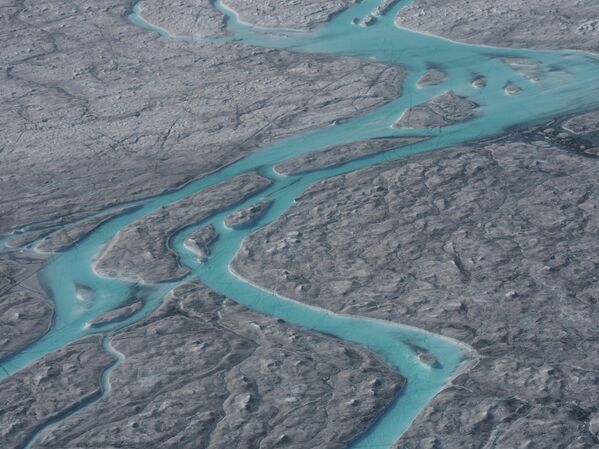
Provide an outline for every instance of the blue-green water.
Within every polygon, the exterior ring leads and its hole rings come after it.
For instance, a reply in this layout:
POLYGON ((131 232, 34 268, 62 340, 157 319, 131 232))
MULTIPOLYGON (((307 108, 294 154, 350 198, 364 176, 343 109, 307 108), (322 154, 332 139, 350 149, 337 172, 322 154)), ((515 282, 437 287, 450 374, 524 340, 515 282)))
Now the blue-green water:
MULTIPOLYGON (((352 25, 353 17, 362 17, 376 6, 377 1, 365 0, 344 12, 316 31, 305 33, 259 30, 240 23, 232 12, 217 1, 216 6, 229 15, 228 25, 233 39, 252 45, 302 52, 341 55, 402 65, 408 72, 401 97, 357 119, 316 130, 276 143, 258 151, 216 173, 189 184, 179 190, 139 202, 139 208, 105 223, 76 246, 50 259, 40 274, 40 280, 55 302, 56 313, 54 326, 45 336, 1 365, 10 375, 42 356, 93 332, 85 323, 102 313, 118 306, 128 299, 134 286, 129 282, 97 276, 92 268, 94 259, 102 248, 123 227, 167 204, 248 171, 256 169, 273 180, 272 186, 241 204, 222 211, 204 222, 192 224, 172 238, 171 244, 192 272, 187 280, 196 276, 211 288, 250 308, 284 319, 291 323, 364 345, 380 354, 408 379, 407 387, 389 409, 352 447, 390 447, 427 403, 442 387, 465 359, 466 346, 427 332, 393 323, 337 314, 286 299, 248 283, 229 272, 229 264, 244 238, 253 231, 277 219, 303 191, 318 181, 379 163, 499 134, 508 127, 528 122, 537 122, 556 115, 599 106, 598 95, 597 59, 587 54, 570 51, 544 52, 490 48, 461 44, 400 29, 394 26, 392 20, 401 3, 370 28, 352 25), (428 141, 298 176, 279 177, 271 168, 279 162, 330 146, 370 138, 402 135, 431 135, 428 141), (434 130, 400 130, 389 127, 407 108, 440 94, 449 89, 482 105, 478 116, 469 122, 434 130), (182 246, 186 235, 206 223, 212 223, 222 234, 208 263, 201 264, 182 246), (233 230, 224 227, 223 219, 231 210, 246 206, 266 198, 275 203, 251 229, 233 230), (530 57, 540 62, 543 78, 534 84, 499 61, 499 57, 530 57), (431 63, 449 73, 443 85, 422 89, 416 88, 416 82, 431 63), (425 347, 441 361, 441 369, 432 369, 419 362, 409 344, 425 347), (76 298, 76 283, 92 288, 92 299, 86 302, 76 298), (519 96, 506 96, 502 89, 509 80, 523 88, 519 96), (487 76, 487 87, 478 90, 470 84, 475 74, 487 76)), ((111 332, 137 321, 153 311, 165 296, 178 283, 165 283, 157 286, 143 286, 145 308, 127 321, 106 326, 100 331, 111 332)), ((130 17, 132 23, 160 33, 166 37, 194 42, 194 37, 173 35, 143 20, 138 3, 130 17)), ((105 392, 109 391, 109 377, 104 375, 105 392)))

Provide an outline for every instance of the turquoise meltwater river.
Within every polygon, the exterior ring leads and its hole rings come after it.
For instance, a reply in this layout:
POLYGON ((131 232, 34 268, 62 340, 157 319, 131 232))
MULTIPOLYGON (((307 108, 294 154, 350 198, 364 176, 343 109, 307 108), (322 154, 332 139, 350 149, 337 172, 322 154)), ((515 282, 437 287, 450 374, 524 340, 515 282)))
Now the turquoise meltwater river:
MULTIPOLYGON (((391 160, 500 134, 511 126, 542 121, 553 116, 599 107, 599 58, 577 51, 534 51, 492 48, 462 44, 397 28, 392 19, 403 5, 401 1, 371 27, 354 26, 353 19, 364 17, 378 5, 377 0, 365 0, 348 9, 317 30, 303 33, 286 30, 265 30, 241 23, 233 11, 218 1, 214 5, 228 16, 228 26, 232 36, 225 39, 256 46, 285 49, 290 51, 348 56, 404 66, 408 72, 401 97, 357 119, 308 132, 261 149, 211 175, 186 185, 180 189, 135 203, 137 207, 101 225, 77 245, 49 259, 40 273, 40 281, 55 303, 55 321, 51 330, 39 340, 0 364, 5 377, 25 367, 41 357, 93 332, 110 333, 139 320, 154 311, 166 294, 182 282, 198 278, 210 288, 248 307, 296 325, 368 347, 398 369, 407 380, 407 386, 379 419, 353 443, 352 448, 390 448, 423 408, 459 370, 476 357, 466 345, 425 331, 395 323, 337 314, 284 298, 239 278, 228 269, 245 236, 279 218, 302 192, 318 181, 391 160), (92 267, 95 257, 120 229, 165 205, 251 170, 256 170, 273 181, 270 187, 234 207, 221 211, 204 222, 190 224, 171 239, 170 244, 193 274, 181 281, 140 287, 126 281, 97 276, 92 267), (431 136, 429 140, 407 147, 363 158, 341 165, 296 176, 283 177, 275 173, 271 167, 285 160, 332 146, 370 138, 404 135, 431 136), (390 126, 410 106, 426 101, 450 89, 476 102, 481 106, 476 118, 468 122, 439 129, 395 129, 390 126), (128 320, 92 330, 85 324, 95 317, 124 303, 134 288, 141 288, 145 302, 144 308, 128 320), (182 243, 190 233, 206 223, 212 223, 221 235, 209 261, 200 264, 182 243), (247 206, 264 199, 273 200, 273 205, 262 218, 249 229, 233 230, 224 227, 223 218, 233 210, 247 206), (539 62, 539 79, 531 81, 500 60, 505 57, 529 58, 539 62), (431 65, 446 71, 449 77, 440 85, 419 89, 415 83, 431 65), (411 346, 423 347, 437 357, 441 367, 431 368, 419 361, 411 346), (77 296, 76 284, 91 288, 91 300, 83 303, 77 296), (523 89, 518 95, 505 95, 504 88, 509 81, 523 89), (471 85, 475 75, 485 76, 488 84, 480 90, 471 85)), ((195 37, 175 35, 144 20, 142 3, 136 5, 130 17, 132 23, 170 38, 195 42, 195 37)), ((110 370, 103 376, 104 394, 110 393, 110 370)), ((42 429, 29 440, 29 448, 46 429, 42 429)), ((104 340, 107 350, 112 351, 108 340, 104 340)))

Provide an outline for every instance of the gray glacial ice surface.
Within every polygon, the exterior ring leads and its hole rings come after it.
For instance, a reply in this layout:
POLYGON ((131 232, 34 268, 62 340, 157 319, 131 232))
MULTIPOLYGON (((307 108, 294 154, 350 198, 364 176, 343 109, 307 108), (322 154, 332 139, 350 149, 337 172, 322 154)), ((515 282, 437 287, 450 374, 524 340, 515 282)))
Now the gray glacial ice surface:
POLYGON ((271 181, 253 172, 250 172, 213 186, 205 190, 162 207, 157 211, 134 222, 120 230, 99 256, 94 266, 95 270, 102 275, 130 279, 150 283, 162 282, 181 278, 190 272, 180 265, 176 254, 169 246, 168 239, 180 229, 206 219, 218 211, 234 205, 269 186, 271 181))
POLYGON ((400 11, 396 18, 396 22, 399 26, 440 36, 457 41, 503 47, 554 49, 575 49, 599 53, 599 4, 594 0, 529 0, 525 2, 518 0, 496 0, 492 2, 485 0, 413 0, 400 11))
POLYGON ((308 153, 299 157, 287 160, 275 166, 273 170, 283 175, 295 175, 314 170, 326 168, 345 163, 366 156, 387 151, 423 141, 428 139, 428 137, 411 137, 382 138, 377 138, 364 141, 359 141, 327 148, 317 152, 308 153))
POLYGON ((50 253, 62 251, 75 244, 102 224, 120 214, 133 210, 135 208, 118 208, 114 211, 98 215, 87 219, 83 219, 80 223, 76 223, 69 226, 63 227, 49 233, 35 246, 38 251, 50 253))
POLYGON ((357 0, 304 0, 300 2, 292 0, 222 0, 223 4, 235 11, 241 21, 260 27, 307 30, 328 21, 334 15, 354 4, 357 0))
POLYGON ((575 116, 571 118, 564 122, 563 127, 565 130, 570 131, 576 134, 585 135, 599 132, 599 110, 595 110, 587 113, 575 116))
MULTIPOLYGON (((0 182, 25 204, 24 209, 14 208, 10 201, 0 203, 0 212, 4 212, 2 226, 6 229, 43 219, 50 225, 53 219, 76 220, 107 205, 155 194, 216 169, 246 154, 254 148, 292 134, 353 116, 358 113, 353 108, 363 112, 380 104, 398 94, 402 71, 375 64, 364 64, 345 58, 340 62, 334 58, 290 54, 284 52, 263 50, 237 45, 227 47, 213 44, 198 48, 182 43, 175 43, 156 37, 147 42, 147 32, 143 36, 137 31, 121 25, 124 7, 102 4, 106 10, 95 9, 96 4, 80 6, 85 10, 73 15, 69 4, 56 14, 54 6, 43 12, 52 18, 40 24, 45 28, 53 28, 52 35, 55 48, 42 48, 45 40, 36 36, 28 54, 15 59, 11 72, 17 75, 10 79, 10 88, 21 89, 10 104, 26 111, 24 122, 8 128, 5 135, 10 143, 18 141, 17 153, 1 153, 7 162, 5 175, 0 182), (30 161, 34 174, 24 173, 24 180, 20 179, 23 155, 35 154, 36 160, 30 161), (45 153, 34 151, 36 138, 57 143, 45 153), (257 82, 246 89, 244 82, 246 77, 256 80, 262 76, 274 81, 275 87, 257 82), (142 45, 149 45, 156 56, 145 60, 136 53, 142 45), (197 77, 213 87, 207 100, 204 92, 198 92, 203 85, 197 82, 197 77), (100 22, 101 32, 95 30, 89 31, 83 20, 100 22), (89 182, 91 195, 79 191, 81 178, 89 182), (41 127, 33 133, 26 119, 39 121, 41 127), (87 51, 95 52, 101 62, 87 60, 87 51), (349 88, 342 83, 330 85, 329 80, 343 77, 349 88), (235 108, 227 108, 223 99, 234 98, 235 108), (316 102, 306 101, 297 108, 296 101, 320 97, 316 102), (55 176, 56 172, 74 174, 74 178, 55 176), (101 160, 104 164, 92 166, 88 160, 101 160), (165 120, 175 116, 183 118, 175 121, 165 120), (48 53, 36 54, 40 47, 48 53), (220 67, 234 67, 230 72, 220 67), (27 100, 28 96, 34 97, 30 104, 27 100), (231 54, 220 54, 224 49, 231 54), (297 93, 296 97, 290 98, 292 93, 297 93), (93 126, 88 126, 93 118, 93 126)), ((516 435, 525 442, 546 447, 550 438, 559 438, 561 430, 567 435, 580 433, 579 444, 591 444, 588 436, 596 430, 596 410, 592 404, 592 377, 587 374, 593 367, 595 336, 584 334, 590 331, 585 327, 575 336, 567 329, 567 342, 552 343, 554 350, 575 352, 570 342, 580 335, 589 348, 584 348, 590 358, 576 352, 573 368, 559 366, 558 360, 551 357, 547 335, 541 334, 536 342, 526 329, 536 323, 520 323, 504 327, 504 321, 484 316, 490 330, 471 329, 471 321, 475 322, 482 307, 473 300, 472 295, 462 302, 441 295, 440 304, 432 307, 434 325, 444 334, 454 335, 475 344, 487 358, 472 374, 456 380, 455 384, 441 394, 433 405, 402 440, 402 446, 433 447, 446 444, 450 447, 464 447, 473 442, 467 438, 478 438, 514 448, 516 435), (470 433, 466 435, 451 433, 451 420, 442 411, 453 410, 452 416, 458 416, 470 433), (517 352, 513 360, 507 360, 506 353, 512 344, 525 346, 539 346, 538 352, 523 353, 517 352), (456 319, 448 324, 441 322, 441 315, 434 307, 442 307, 444 312, 453 319, 465 314, 467 319, 456 319), (499 374, 504 384, 498 385, 487 379, 490 372, 499 374), (569 384, 576 384, 573 392, 567 391, 559 384, 565 377, 569 384), (517 400, 507 396, 514 391, 521 393, 517 400), (475 391, 470 395, 463 395, 468 390, 475 391)), ((437 295, 444 287, 457 295, 458 286, 480 275, 476 263, 484 265, 485 260, 499 254, 499 259, 494 261, 503 275, 505 252, 511 257, 513 235, 497 237, 477 252, 468 245, 468 240, 476 231, 468 220, 471 212, 481 226, 489 226, 483 215, 468 210, 450 222, 450 228, 463 219, 469 233, 456 237, 458 250, 448 246, 441 251, 436 247, 429 253, 440 257, 417 260, 422 272, 414 273, 405 268, 410 275, 395 281, 385 279, 380 307, 392 307, 387 303, 394 291, 413 293, 411 281, 416 284, 417 292, 406 307, 423 308, 425 312, 435 298, 422 298, 432 290, 437 295), (471 260, 462 255, 468 251, 477 253, 471 260), (448 253, 453 257, 450 261, 444 258, 448 253), (422 279, 425 274, 430 274, 430 278, 422 279)), ((168 238, 182 226, 201 219, 204 215, 193 209, 199 204, 192 202, 191 207, 177 205, 181 212, 174 209, 163 210, 154 218, 156 222, 136 222, 128 231, 127 237, 133 237, 131 243, 115 240, 111 249, 116 249, 109 264, 114 263, 119 266, 111 274, 158 282, 186 275, 167 245, 168 238), (153 226, 162 220, 170 222, 163 227, 153 226)), ((500 198, 508 188, 498 180, 499 186, 485 183, 479 176, 481 171, 494 179, 492 170, 487 165, 507 163, 499 149, 480 163, 474 162, 470 165, 443 166, 444 171, 420 178, 418 183, 411 187, 415 190, 425 186, 420 192, 425 198, 433 192, 446 190, 443 180, 449 180, 448 198, 435 198, 431 205, 423 204, 416 199, 414 204, 402 204, 401 209, 390 209, 400 216, 406 211, 413 215, 414 221, 454 208, 466 208, 465 203, 472 203, 472 208, 489 206, 481 190, 498 190, 500 198), (474 184, 463 186, 463 197, 457 200, 451 196, 454 179, 464 173, 472 177, 474 184)), ((381 395, 379 402, 365 404, 360 412, 350 412, 352 420, 342 415, 323 431, 322 427, 326 421, 322 415, 306 417, 307 411, 298 418, 305 426, 299 429, 302 434, 289 435, 283 428, 271 434, 278 439, 273 443, 284 444, 294 438, 305 438, 321 431, 326 435, 342 429, 341 441, 364 429, 378 410, 388 403, 390 396, 381 395)), ((79 439, 82 431, 103 444, 110 436, 110 427, 93 428, 94 412, 104 413, 108 420, 115 418, 114 401, 119 399, 111 395, 106 401, 84 411, 82 415, 65 421, 56 432, 48 434, 43 444, 50 448, 58 440, 58 447, 65 447, 65 443, 79 439)), ((188 4, 179 1, 153 11, 149 9, 142 11, 154 19, 165 13, 172 14, 164 24, 172 27, 172 32, 209 33, 218 34, 222 32, 222 17, 212 9, 202 20, 190 21, 188 4)), ((462 106, 453 104, 455 97, 449 101, 437 101, 421 110, 423 126, 443 126, 470 118, 469 105, 462 111, 462 106)), ((360 224, 361 215, 378 216, 380 205, 394 205, 394 185, 382 185, 366 195, 378 200, 379 204, 362 204, 352 211, 353 217, 347 229, 360 224)), ((256 405, 256 397, 244 384, 240 394, 228 401, 222 400, 222 409, 228 414, 223 425, 235 426, 240 422, 237 418, 256 405)), ((501 284, 502 293, 483 291, 483 295, 489 295, 508 310, 513 309, 529 318, 534 314, 527 310, 520 310, 517 301, 528 294, 525 288, 507 288, 501 284)), ((148 326, 143 330, 156 331, 153 340, 164 344, 161 349, 174 352, 172 361, 179 362, 176 351, 177 336, 168 333, 173 322, 181 317, 165 319, 164 326, 148 326), (167 334, 163 341, 160 332, 167 334)), ((177 434, 173 440, 174 447, 181 447, 185 434, 163 427, 162 415, 172 412, 155 403, 150 405, 150 412, 154 413, 148 421, 157 429, 155 439, 161 438, 169 432, 177 434)), ((148 417, 138 410, 125 407, 115 419, 122 421, 126 438, 137 439, 143 424, 129 417, 148 417)), ((245 442, 262 438, 262 429, 239 426, 234 429, 236 433, 216 427, 215 440, 227 442, 226 437, 239 439, 245 442)), ((124 399, 138 394, 146 400, 148 391, 160 383, 152 383, 156 377, 172 379, 172 373, 160 371, 164 366, 150 366, 154 371, 145 376, 142 382, 150 382, 150 388, 145 384, 131 394, 125 390, 124 399)), ((418 258, 422 259, 421 249, 412 247, 403 234, 398 240, 404 244, 389 262, 389 266, 418 258)), ((412 227, 413 235, 427 234, 433 240, 444 236, 446 222, 431 220, 412 227)), ((533 175, 540 177, 548 171, 558 178, 563 174, 556 168, 562 161, 558 159, 552 167, 540 154, 534 163, 525 158, 523 163, 532 165, 533 175)), ((542 269, 550 273, 571 268, 570 252, 576 254, 577 248, 568 249, 565 256, 547 262, 542 269)), ((569 190, 560 185, 552 190, 559 198, 548 201, 560 203, 560 211, 567 211, 572 194, 578 202, 577 189, 569 190)), ((357 265, 368 259, 377 248, 375 241, 372 248, 358 245, 341 230, 333 238, 347 239, 347 244, 358 246, 357 265)), ((349 276, 333 280, 334 293, 351 296, 352 290, 360 285, 349 276)), ((504 217, 508 229, 515 220, 524 229, 530 229, 528 221, 544 222, 545 215, 551 216, 554 211, 542 210, 542 217, 523 217, 519 215, 504 217)), ((133 370, 146 365, 148 348, 146 335, 134 334, 142 341, 133 351, 139 350, 139 356, 128 369, 133 370)), ((591 327, 592 321, 568 302, 570 298, 566 293, 564 303, 555 307, 568 319, 581 315, 591 327)), ((197 431, 209 433, 208 426, 217 426, 221 417, 208 414, 199 418, 197 431)), ((319 19, 304 26, 311 27, 328 19, 327 5, 338 4, 341 9, 344 2, 313 3, 319 9, 319 19)), ((352 266, 351 275, 368 279, 372 266, 352 266)), ((515 198, 524 202, 523 210, 527 209, 529 197, 522 198, 518 187, 504 200, 509 206, 515 198)), ((366 309, 360 309, 361 304, 351 304, 357 309, 371 313, 378 303, 372 292, 362 292, 371 302, 366 309)), ((258 424, 271 419, 271 409, 263 404, 265 408, 258 408, 258 424)), ((294 246, 312 237, 296 231, 291 231, 285 235, 295 235, 291 242, 294 246)), ((286 279, 295 282, 297 293, 305 289, 305 280, 292 273, 286 279)), ((184 387, 179 391, 164 392, 164 397, 188 398, 190 392, 184 387)), ((517 168, 500 167, 510 174, 525 178, 518 163, 506 159, 517 168)), ((577 299, 583 303, 593 304, 596 299, 591 288, 587 295, 577 299)), ((27 24, 36 15, 27 10, 19 15, 27 24)), ((426 319, 407 315, 420 326, 430 325, 426 319)), ((570 176, 579 175, 585 181, 595 176, 594 172, 575 173, 570 176)), ((319 225, 329 225, 335 211, 328 217, 320 217, 319 225)), ((393 233, 394 229, 387 229, 382 233, 374 233, 383 240, 393 233)), ((353 398, 343 404, 353 407, 363 406, 353 398)), ((357 392, 360 397, 369 397, 370 391, 367 387, 357 392)), ((360 175, 347 175, 351 187, 360 175)), ((542 188, 536 185, 535 195, 544 199, 542 188)), ((75 241, 86 233, 67 237, 68 242, 75 241)), ((405 181, 402 176, 394 181, 402 189, 405 181)), ((493 276, 488 266, 483 268, 482 275, 493 276)), ((319 211, 313 211, 303 219, 310 221, 319 211)), ((553 235, 543 243, 548 247, 554 242, 553 235)), ((280 336, 286 326, 281 326, 273 334, 280 336)), ((265 396, 265 402, 277 400, 277 396, 265 396)), ((544 302, 555 300, 545 291, 544 302)), ((579 206, 583 210, 595 208, 594 204, 579 206)), ((293 26, 298 23, 297 8, 293 17, 293 26)), ((557 329, 557 323, 549 321, 549 329, 557 329)), ((292 417, 288 427, 295 428, 297 423, 292 417)), ((529 209, 537 213, 540 206, 534 204, 529 209)), ((219 314, 210 308, 210 319, 219 314)), ((260 378, 264 372, 258 370, 255 378, 260 378)), ((376 368, 383 371, 388 369, 382 364, 376 368)), ((202 1, 190 5, 207 6, 202 1)), ((137 371, 127 379, 137 379, 137 371)), ((184 415, 187 409, 181 408, 177 411, 184 415)), ((169 417, 174 422, 182 415, 169 417)), ((413 200, 408 191, 404 197, 413 200)), ((235 321, 235 327, 246 326, 235 321)), ((410 173, 404 173, 406 179, 410 180, 410 173)), ((509 316, 505 321, 511 323, 513 317, 509 316)), ((230 334, 227 339, 238 341, 230 334)), ((552 180, 543 178, 550 186, 552 180)), ((347 269, 342 265, 333 269, 347 269)), ((337 443, 329 440, 332 448, 337 443)), ((375 232, 380 223, 374 223, 375 232)), ((538 235, 546 236, 535 228, 538 235)), ((514 279, 504 280, 506 285, 514 279)), ((293 4, 282 3, 286 8, 293 4)), ((30 32, 38 30, 34 25, 30 32)), ((185 310, 184 318, 190 318, 185 310)), ((198 329, 192 325, 192 333, 198 329)), ((570 277, 580 273, 574 271, 570 277)), ((125 342, 123 348, 130 349, 125 342)), ((569 171, 573 166, 566 164, 569 171)))
MULTIPOLYGON (((404 384, 404 379, 370 352, 332 337, 309 332, 247 309, 209 290, 199 283, 193 282, 179 286, 151 316, 115 334, 110 344, 125 357, 111 375, 111 393, 64 420, 44 434, 33 447, 37 449, 84 447, 133 447, 153 445, 164 449, 254 447, 273 447, 342 449, 369 423, 373 421, 404 384)), ((47 396, 68 387, 56 385, 56 378, 50 378, 47 396)), ((32 375, 39 371, 35 366, 32 375)))
POLYGON ((26 347, 46 332, 51 327, 53 306, 43 294, 31 292, 24 290, 2 293, 2 299, 0 303, 0 360, 19 350, 26 347))
POLYGON ((115 362, 113 356, 106 353, 102 345, 100 336, 90 336, 46 356, 29 367, 0 382, 0 448, 23 448, 38 429, 53 420, 63 418, 101 395, 100 377, 102 372, 115 362))
POLYGON ((467 342, 482 356, 476 367, 460 376, 438 395, 397 443, 397 448, 477 447, 497 437, 497 448, 511 448, 523 443, 532 448, 565 447, 575 440, 580 448, 594 447, 596 441, 589 431, 589 419, 596 410, 596 361, 599 356, 599 334, 596 328, 599 272, 593 261, 598 251, 599 199, 595 183, 599 173, 599 162, 572 152, 572 144, 557 148, 535 137, 531 144, 503 138, 497 143, 448 150, 360 170, 318 183, 301 195, 287 213, 246 240, 232 267, 253 282, 304 302, 342 313, 401 321, 467 342))
POLYGON ((0 145, 12 150, 0 152, 0 234, 36 221, 42 227, 77 220, 106 207, 162 193, 217 170, 265 145, 292 135, 363 114, 398 96, 405 73, 401 68, 351 58, 301 54, 246 46, 205 42, 200 45, 166 39, 128 23, 129 1, 80 1, 75 8, 70 2, 56 1, 11 8, 15 15, 3 14, 0 19, 5 34, 1 62, 9 70, 1 76, 6 94, 0 116, 4 124, 0 145), (46 143, 40 152, 39 142, 46 143))
POLYGON ((204 38, 223 36, 227 35, 225 19, 224 15, 212 6, 212 2, 208 0, 145 0, 140 6, 140 11, 144 17, 153 23, 168 30, 172 35, 183 35, 204 38))
POLYGON ((36 274, 42 261, 19 254, 0 254, 0 360, 5 359, 13 353, 23 349, 47 332, 52 324, 53 311, 54 309, 52 304, 38 284, 36 274))

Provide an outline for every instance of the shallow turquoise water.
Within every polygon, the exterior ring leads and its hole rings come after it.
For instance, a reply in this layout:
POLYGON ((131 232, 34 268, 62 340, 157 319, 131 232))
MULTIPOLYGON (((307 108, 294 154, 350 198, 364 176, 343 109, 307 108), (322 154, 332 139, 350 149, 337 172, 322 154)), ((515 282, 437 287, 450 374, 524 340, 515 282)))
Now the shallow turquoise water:
MULTIPOLYGON (((397 367, 408 380, 408 384, 398 399, 353 447, 389 447, 409 425, 426 403, 440 390, 463 360, 466 348, 452 341, 423 331, 393 323, 340 315, 285 299, 240 280, 229 272, 228 266, 243 238, 258 228, 276 220, 304 190, 319 180, 397 158, 434 150, 501 133, 508 127, 596 106, 599 83, 596 58, 580 52, 544 52, 498 49, 460 44, 395 28, 391 20, 401 4, 370 28, 352 25, 352 18, 363 16, 376 5, 376 1, 366 0, 336 17, 325 26, 311 33, 264 32, 238 22, 232 14, 228 23, 235 39, 251 45, 289 49, 293 51, 344 55, 402 65, 409 71, 401 97, 357 119, 308 132, 262 149, 212 175, 191 183, 178 190, 139 202, 140 208, 109 221, 73 248, 52 258, 40 274, 41 281, 56 303, 55 324, 48 334, 1 365, 9 374, 19 370, 42 356, 93 332, 84 324, 96 316, 123 303, 137 286, 125 281, 99 277, 93 271, 92 262, 104 245, 124 226, 164 205, 250 170, 257 170, 274 180, 271 187, 252 198, 207 220, 222 233, 209 263, 201 264, 181 245, 185 236, 204 223, 193 224, 174 237, 171 243, 185 265, 209 287, 253 309, 282 318, 291 323, 325 333, 369 347, 397 367), (271 170, 274 165, 284 160, 334 145, 374 137, 409 135, 432 135, 429 141, 295 177, 280 177, 271 170), (406 108, 451 89, 481 104, 479 117, 466 123, 434 130, 397 130, 389 127, 406 108), (251 204, 265 198, 275 201, 267 214, 250 229, 230 230, 223 226, 223 218, 230 210, 251 204), (502 56, 527 57, 540 61, 543 75, 539 82, 532 83, 500 61, 502 56), (447 70, 448 80, 439 86, 419 89, 414 85, 430 63, 447 70), (440 358, 442 369, 432 369, 420 363, 405 342, 426 348, 440 358), (94 293, 87 303, 76 297, 75 284, 87 285, 94 293), (523 90, 519 96, 506 96, 502 89, 509 80, 517 83, 523 90), (475 73, 487 76, 487 87, 478 91, 470 84, 475 73)), ((145 308, 127 321, 106 326, 102 331, 113 331, 138 320, 156 308, 166 293, 178 284, 174 282, 144 287, 145 308)), ((140 15, 138 4, 130 18, 133 23, 167 35, 167 31, 147 23, 140 15)), ((190 36, 168 36, 172 38, 194 41, 190 36)), ((227 12, 225 7, 217 2, 216 6, 227 12)), ((103 381, 107 389, 108 375, 103 381)))

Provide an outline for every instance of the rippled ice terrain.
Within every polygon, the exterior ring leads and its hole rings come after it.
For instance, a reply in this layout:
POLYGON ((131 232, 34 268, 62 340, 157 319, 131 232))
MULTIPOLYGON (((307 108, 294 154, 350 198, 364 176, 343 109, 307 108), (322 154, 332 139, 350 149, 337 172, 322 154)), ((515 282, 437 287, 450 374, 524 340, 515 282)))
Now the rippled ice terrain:
MULTIPOLYGON (((229 17, 228 26, 234 35, 226 39, 256 46, 278 48, 301 52, 351 56, 404 66, 408 72, 401 97, 360 118, 296 136, 262 149, 211 175, 191 183, 176 191, 136 202, 138 209, 118 216, 99 227, 78 245, 51 259, 41 273, 41 281, 56 303, 56 314, 52 329, 38 341, 4 362, 5 377, 49 353, 91 333, 113 331, 137 321, 151 313, 170 290, 196 276, 213 290, 257 311, 284 319, 290 323, 363 345, 380 354, 407 378, 408 383, 397 399, 353 447, 389 447, 406 429, 427 403, 458 370, 466 368, 476 356, 466 345, 425 331, 395 323, 337 314, 287 299, 245 281, 230 271, 229 265, 245 236, 279 218, 301 193, 318 181, 375 164, 495 135, 514 125, 537 122, 554 115, 587 109, 598 104, 597 58, 580 52, 511 50, 461 44, 397 28, 392 21, 403 2, 399 3, 369 27, 358 24, 377 6, 377 1, 364 1, 338 15, 324 26, 307 33, 272 29, 258 29, 238 21, 234 12, 219 2, 215 5, 229 17), (124 321, 92 329, 87 323, 126 301, 132 282, 97 275, 92 265, 101 250, 123 227, 161 207, 253 169, 270 180, 271 185, 248 199, 201 222, 189 225, 171 237, 169 242, 191 274, 180 280, 147 287, 144 308, 124 321), (298 156, 342 144, 379 137, 424 136, 429 140, 295 176, 280 176, 272 169, 275 165, 298 156), (473 117, 441 127, 399 128, 391 126, 409 109, 450 91, 478 105, 473 117), (221 235, 209 260, 202 264, 184 245, 185 239, 197 229, 210 223, 221 235), (263 200, 272 201, 272 206, 251 226, 241 229, 230 229, 224 225, 224 218, 232 212, 263 200), (420 88, 418 81, 432 65, 447 75, 439 84, 420 88), (88 307, 82 307, 77 298, 77 285, 89 287, 93 300, 88 307), (439 361, 435 368, 423 363, 412 347, 422 348, 439 361), (517 65, 505 63, 506 58, 534 61, 534 76, 517 65), (474 83, 483 78, 484 85, 474 83)), ((145 21, 137 4, 130 18, 133 23, 173 38, 194 41, 194 37, 174 35, 145 21)), ((109 371, 104 375, 105 394, 109 393, 109 371)))

